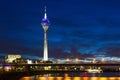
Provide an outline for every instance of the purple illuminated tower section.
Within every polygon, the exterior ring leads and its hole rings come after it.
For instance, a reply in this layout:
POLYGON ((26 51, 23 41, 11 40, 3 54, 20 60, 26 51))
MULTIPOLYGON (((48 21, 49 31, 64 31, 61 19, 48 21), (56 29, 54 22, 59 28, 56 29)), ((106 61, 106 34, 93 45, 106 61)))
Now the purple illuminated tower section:
POLYGON ((44 30, 44 50, 43 59, 44 61, 48 61, 48 52, 47 39, 47 32, 49 25, 50 22, 49 21, 47 18, 46 7, 45 5, 44 19, 43 17, 41 24, 44 30))

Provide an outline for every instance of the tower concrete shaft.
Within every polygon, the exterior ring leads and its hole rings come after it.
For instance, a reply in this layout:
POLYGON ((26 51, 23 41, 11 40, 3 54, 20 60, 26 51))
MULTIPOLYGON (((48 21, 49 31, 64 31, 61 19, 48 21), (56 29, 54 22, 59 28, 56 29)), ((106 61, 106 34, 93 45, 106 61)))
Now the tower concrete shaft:
POLYGON ((47 34, 45 30, 44 33, 44 54, 43 59, 44 61, 48 61, 48 52, 47 39, 47 34))
POLYGON ((48 52, 47 39, 47 32, 49 25, 49 20, 47 19, 46 8, 45 6, 45 9, 44 18, 43 18, 41 23, 44 30, 44 50, 43 59, 44 61, 48 61, 48 52))

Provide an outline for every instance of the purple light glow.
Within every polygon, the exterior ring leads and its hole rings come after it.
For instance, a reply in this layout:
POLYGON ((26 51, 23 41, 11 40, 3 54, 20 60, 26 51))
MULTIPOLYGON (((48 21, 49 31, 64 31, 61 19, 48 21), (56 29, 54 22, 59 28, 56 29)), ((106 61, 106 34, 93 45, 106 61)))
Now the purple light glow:
POLYGON ((44 18, 42 19, 42 23, 49 23, 49 20, 44 18))

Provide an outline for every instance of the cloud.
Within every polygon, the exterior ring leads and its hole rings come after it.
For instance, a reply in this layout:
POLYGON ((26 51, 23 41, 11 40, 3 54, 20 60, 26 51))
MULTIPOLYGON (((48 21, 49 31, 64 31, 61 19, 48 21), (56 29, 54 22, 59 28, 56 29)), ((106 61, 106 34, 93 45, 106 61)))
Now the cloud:
POLYGON ((120 41, 115 41, 117 42, 110 42, 106 44, 102 45, 104 46, 102 47, 97 51, 100 52, 106 52, 106 56, 112 56, 110 57, 115 56, 113 57, 118 56, 116 57, 120 56, 119 52, 120 54, 119 47, 120 49, 119 45, 120 47, 120 41))

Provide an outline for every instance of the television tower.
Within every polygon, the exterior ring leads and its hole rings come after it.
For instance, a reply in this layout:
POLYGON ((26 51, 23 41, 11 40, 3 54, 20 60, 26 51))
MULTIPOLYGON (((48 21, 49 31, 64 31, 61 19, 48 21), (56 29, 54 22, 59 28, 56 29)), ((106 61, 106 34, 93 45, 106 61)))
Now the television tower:
POLYGON ((47 31, 50 23, 48 18, 47 20, 46 6, 45 5, 44 12, 44 17, 41 22, 41 24, 44 30, 44 50, 43 59, 44 61, 48 61, 48 52, 47 39, 47 31))

